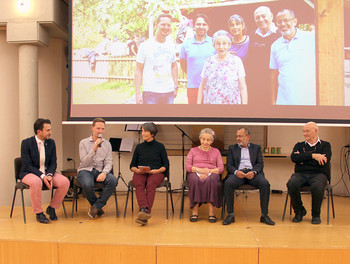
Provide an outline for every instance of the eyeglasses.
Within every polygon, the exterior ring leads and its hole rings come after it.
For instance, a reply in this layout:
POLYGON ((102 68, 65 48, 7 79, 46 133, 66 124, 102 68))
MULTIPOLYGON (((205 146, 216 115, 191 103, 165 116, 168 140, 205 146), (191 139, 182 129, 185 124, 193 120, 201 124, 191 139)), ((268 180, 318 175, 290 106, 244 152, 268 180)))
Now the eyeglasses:
POLYGON ((277 26, 278 25, 282 25, 283 23, 286 24, 295 19, 296 18, 292 18, 288 19, 280 19, 276 21, 277 26))

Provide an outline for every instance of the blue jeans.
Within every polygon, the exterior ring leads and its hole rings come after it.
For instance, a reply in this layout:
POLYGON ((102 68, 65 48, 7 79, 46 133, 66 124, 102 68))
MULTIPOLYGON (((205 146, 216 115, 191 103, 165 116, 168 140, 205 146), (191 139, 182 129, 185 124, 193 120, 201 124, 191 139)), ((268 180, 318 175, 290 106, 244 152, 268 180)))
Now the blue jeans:
POLYGON ((143 103, 146 104, 173 104, 174 100, 174 92, 164 93, 157 93, 145 91, 145 92, 142 93, 143 103))
POLYGON ((99 198, 96 197, 94 186, 96 179, 101 172, 95 169, 91 171, 83 170, 78 173, 77 178, 79 182, 80 182, 82 186, 83 192, 89 203, 98 209, 102 209, 103 206, 105 206, 109 198, 115 190, 118 182, 117 178, 112 174, 108 173, 104 181, 102 182, 105 186, 99 198))

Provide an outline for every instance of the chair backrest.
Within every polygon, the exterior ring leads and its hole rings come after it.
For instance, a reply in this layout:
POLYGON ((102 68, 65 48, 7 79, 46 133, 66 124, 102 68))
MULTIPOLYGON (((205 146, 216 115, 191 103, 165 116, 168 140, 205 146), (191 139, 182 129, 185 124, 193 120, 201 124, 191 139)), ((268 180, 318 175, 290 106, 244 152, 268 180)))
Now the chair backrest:
POLYGON ((14 165, 15 179, 16 183, 19 179, 19 174, 22 166, 22 162, 20 157, 18 157, 14 159, 14 165))
POLYGON ((169 170, 170 172, 170 167, 169 165, 169 169, 164 172, 164 177, 167 178, 168 182, 170 179, 170 175, 169 170))
POLYGON ((328 166, 326 166, 326 175, 330 185, 331 181, 331 163, 328 163, 328 166))

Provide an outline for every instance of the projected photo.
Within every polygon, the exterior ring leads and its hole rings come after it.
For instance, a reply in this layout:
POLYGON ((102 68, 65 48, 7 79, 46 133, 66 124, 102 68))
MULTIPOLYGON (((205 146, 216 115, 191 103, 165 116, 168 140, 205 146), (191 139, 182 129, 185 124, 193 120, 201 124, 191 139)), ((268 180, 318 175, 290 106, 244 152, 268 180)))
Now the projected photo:
POLYGON ((316 105, 315 48, 315 28, 313 22, 313 8, 306 6, 309 10, 297 16, 292 9, 280 12, 285 8, 282 3, 276 6, 276 1, 269 1, 256 8, 250 4, 233 5, 235 1, 217 1, 211 4, 201 1, 199 5, 190 1, 176 0, 152 4, 142 1, 90 1, 74 0, 73 5, 73 37, 72 68, 73 104, 155 104, 159 103, 172 104, 244 104, 257 103, 255 97, 270 104, 293 105, 316 105), (226 38, 222 33, 227 31, 226 38), (222 16, 217 16, 219 10, 222 16))
POLYGON ((70 82, 70 118, 85 118, 101 116, 115 120, 198 120, 208 118, 212 120, 254 120, 293 119, 347 119, 348 115, 340 111, 330 111, 324 107, 342 107, 346 101, 344 93, 344 74, 335 71, 343 64, 339 56, 329 56, 329 48, 333 48, 326 25, 332 17, 314 15, 323 12, 310 0, 288 0, 192 1, 179 0, 159 1, 131 0, 127 1, 73 0, 71 5, 70 82), (327 75, 330 67, 333 71, 331 75, 327 75), (327 62, 338 63, 336 67, 327 62))

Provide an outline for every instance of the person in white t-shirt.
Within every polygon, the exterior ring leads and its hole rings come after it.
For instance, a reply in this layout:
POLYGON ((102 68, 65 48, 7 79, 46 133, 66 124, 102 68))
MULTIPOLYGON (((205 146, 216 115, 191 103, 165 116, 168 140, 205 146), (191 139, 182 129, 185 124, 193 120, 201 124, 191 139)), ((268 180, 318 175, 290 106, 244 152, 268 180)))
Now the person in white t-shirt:
POLYGON ((163 14, 157 18, 156 25, 156 33, 155 38, 148 40, 140 45, 136 60, 135 80, 136 98, 136 104, 172 104, 177 94, 178 84, 178 68, 176 60, 174 43, 167 38, 171 32, 171 15, 163 14), (141 90, 141 83, 142 85, 142 93, 141 90))

